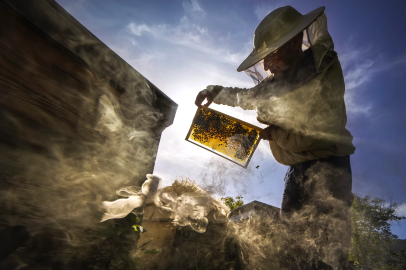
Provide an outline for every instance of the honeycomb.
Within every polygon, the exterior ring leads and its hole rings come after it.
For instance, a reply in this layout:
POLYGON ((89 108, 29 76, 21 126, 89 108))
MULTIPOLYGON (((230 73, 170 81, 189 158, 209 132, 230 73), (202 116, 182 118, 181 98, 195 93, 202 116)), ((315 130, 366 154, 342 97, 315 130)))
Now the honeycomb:
POLYGON ((206 107, 200 107, 197 111, 194 119, 188 134, 187 140, 230 160, 244 167, 246 167, 259 141, 259 132, 261 129, 252 125, 227 115, 206 107))

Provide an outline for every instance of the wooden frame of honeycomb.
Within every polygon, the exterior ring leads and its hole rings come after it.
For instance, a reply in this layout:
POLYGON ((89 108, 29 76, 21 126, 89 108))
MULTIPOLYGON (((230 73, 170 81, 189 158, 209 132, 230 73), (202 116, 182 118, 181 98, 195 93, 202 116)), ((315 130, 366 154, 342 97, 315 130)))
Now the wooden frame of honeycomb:
POLYGON ((256 149, 260 140, 259 133, 262 129, 258 127, 228 115, 201 105, 197 110, 185 140, 194 144, 218 155, 232 162, 245 168, 247 168, 252 156, 256 149))

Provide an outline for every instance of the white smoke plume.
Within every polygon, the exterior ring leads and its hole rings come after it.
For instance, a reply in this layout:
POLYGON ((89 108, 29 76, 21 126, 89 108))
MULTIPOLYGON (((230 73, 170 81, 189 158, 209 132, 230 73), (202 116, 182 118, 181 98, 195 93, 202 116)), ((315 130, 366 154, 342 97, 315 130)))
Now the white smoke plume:
POLYGON ((212 196, 193 182, 188 179, 177 180, 170 186, 157 190, 158 184, 160 180, 157 176, 151 175, 147 175, 148 180, 143 185, 141 190, 131 190, 127 187, 116 190, 118 195, 130 197, 127 199, 119 199, 113 202, 102 202, 106 212, 103 216, 102 221, 115 218, 122 218, 131 213, 138 215, 143 215, 145 206, 149 202, 154 203, 156 207, 172 212, 170 217, 173 225, 178 227, 189 226, 195 231, 201 233, 205 232, 209 222, 227 222, 227 218, 230 212, 227 206, 211 197, 212 196))

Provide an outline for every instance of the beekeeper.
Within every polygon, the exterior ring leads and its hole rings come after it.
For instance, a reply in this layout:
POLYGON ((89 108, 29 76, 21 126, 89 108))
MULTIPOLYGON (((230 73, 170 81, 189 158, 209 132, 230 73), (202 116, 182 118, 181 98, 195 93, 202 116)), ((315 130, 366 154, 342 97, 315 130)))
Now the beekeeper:
POLYGON ((350 208, 353 198, 351 191, 352 179, 349 155, 353 154, 355 150, 350 132, 345 128, 347 120, 344 99, 345 86, 341 66, 334 48, 333 41, 327 29, 327 20, 323 6, 303 15, 289 5, 277 9, 268 14, 259 24, 254 33, 254 49, 236 70, 243 71, 253 79, 256 86, 249 89, 215 86, 209 86, 198 94, 195 102, 198 107, 207 99, 205 106, 209 106, 212 102, 256 111, 258 121, 269 126, 260 132, 262 139, 268 140, 273 156, 279 163, 290 166, 285 178, 285 188, 281 209, 282 217, 310 215, 312 221, 317 222, 317 217, 328 216, 328 221, 314 226, 323 231, 323 234, 305 231, 306 237, 313 235, 323 235, 330 242, 323 244, 321 240, 314 241, 319 265, 324 263, 338 269, 344 268, 347 258, 351 231, 350 216, 350 208))

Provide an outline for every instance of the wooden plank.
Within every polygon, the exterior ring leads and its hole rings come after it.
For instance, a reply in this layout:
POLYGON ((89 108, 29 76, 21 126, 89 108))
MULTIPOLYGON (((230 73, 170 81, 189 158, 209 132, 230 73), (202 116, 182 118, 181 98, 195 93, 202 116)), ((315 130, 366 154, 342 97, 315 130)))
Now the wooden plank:
POLYGON ((91 90, 91 86, 95 81, 95 77, 76 56, 38 35, 26 25, 4 9, 0 9, 0 105, 3 110, 9 110, 19 115, 24 115, 28 121, 33 121, 37 124, 76 140, 80 138, 90 140, 100 139, 100 135, 93 130, 96 120, 97 96, 101 94, 91 90))
MULTIPOLYGON (((101 201, 116 199, 115 190, 124 185, 140 185, 145 179, 145 174, 152 173, 160 136, 163 129, 172 123, 177 105, 96 38, 53 1, 0 0, 0 226, 4 227, 23 224, 33 235, 19 256, 31 269, 47 269, 52 265, 67 269, 107 268, 109 264, 129 264, 120 260, 136 245, 137 237, 131 227, 133 221, 120 220, 98 223, 102 214, 99 208, 101 201), (104 113, 114 115, 113 120, 121 123, 120 133, 106 132, 97 126, 104 113), (101 110, 103 97, 113 104, 108 112, 101 110), (141 134, 140 138, 129 139, 130 131, 141 134)), ((103 127, 108 129, 108 121, 103 127)))
POLYGON ((134 85, 135 81, 138 88, 148 89, 153 98, 154 107, 162 113, 165 120, 159 123, 170 126, 173 122, 177 106, 168 96, 156 87, 109 48, 77 21, 57 3, 51 0, 47 1, 43 0, 34 1, 20 0, 1 0, 21 14, 51 39, 62 45, 85 62, 91 69, 95 73, 102 74, 107 81, 111 81, 121 89, 128 92, 134 85))

